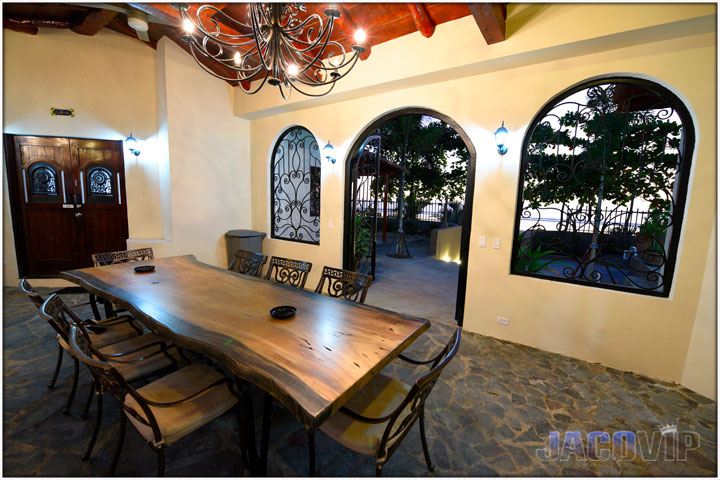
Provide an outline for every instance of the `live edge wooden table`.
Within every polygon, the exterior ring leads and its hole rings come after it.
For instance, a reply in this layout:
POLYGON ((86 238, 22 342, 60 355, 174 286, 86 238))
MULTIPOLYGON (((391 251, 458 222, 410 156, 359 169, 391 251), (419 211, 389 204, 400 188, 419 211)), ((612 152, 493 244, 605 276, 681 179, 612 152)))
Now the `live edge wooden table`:
MULTIPOLYGON (((239 378, 256 385, 283 404, 309 431, 313 432, 383 368, 430 326, 430 321, 404 316, 377 308, 329 297, 239 274, 200 262, 192 255, 188 255, 61 272, 60 277, 81 286, 95 295, 113 301, 132 313, 149 328, 173 340, 177 346, 198 352, 220 363, 239 378), (270 308, 289 304, 298 308, 295 318, 277 321, 269 315, 270 308), (155 265, 155 272, 147 274, 135 274, 134 267, 146 264, 155 265)), ((251 453, 258 473, 262 473, 266 462, 269 415, 263 419, 263 451, 259 460, 254 445, 254 427, 250 428, 251 453)), ((250 409, 247 420, 253 419, 250 409)), ((264 410, 269 411, 267 400, 264 410)))

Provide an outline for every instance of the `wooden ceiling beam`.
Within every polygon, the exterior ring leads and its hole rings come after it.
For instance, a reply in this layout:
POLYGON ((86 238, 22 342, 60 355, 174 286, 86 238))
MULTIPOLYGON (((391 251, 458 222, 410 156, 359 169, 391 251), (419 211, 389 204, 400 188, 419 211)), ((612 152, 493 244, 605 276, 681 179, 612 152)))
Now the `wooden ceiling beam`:
POLYGON ((72 26, 72 31, 79 34, 91 36, 95 35, 112 21, 117 16, 118 12, 113 10, 101 9, 90 9, 85 17, 78 23, 72 26))
POLYGON ((38 32, 38 27, 30 25, 26 25, 21 23, 15 23, 10 21, 7 16, 4 16, 3 21, 3 28, 6 28, 15 31, 32 35, 36 35, 38 32))
POLYGON ((435 29, 435 25, 430 17, 425 4, 419 3, 409 3, 407 5, 413 18, 416 28, 424 37, 429 38, 434 34, 435 29))
POLYGON ((8 15, 3 15, 3 27, 13 30, 34 35, 38 33, 38 27, 67 29, 71 27, 71 23, 69 21, 65 21, 46 19, 19 17, 8 15))
POLYGON ((506 32, 506 26, 507 4, 503 3, 470 3, 468 5, 473 16, 480 30, 488 45, 504 41, 506 32))
MULTIPOLYGON (((358 28, 358 27, 343 4, 336 4, 336 6, 339 10, 341 14, 340 18, 338 20, 346 40, 351 44, 355 44, 354 39, 354 35, 358 28)), ((366 60, 371 53, 371 46, 366 35, 366 40, 360 44, 365 50, 364 52, 359 55, 360 60, 366 60)))

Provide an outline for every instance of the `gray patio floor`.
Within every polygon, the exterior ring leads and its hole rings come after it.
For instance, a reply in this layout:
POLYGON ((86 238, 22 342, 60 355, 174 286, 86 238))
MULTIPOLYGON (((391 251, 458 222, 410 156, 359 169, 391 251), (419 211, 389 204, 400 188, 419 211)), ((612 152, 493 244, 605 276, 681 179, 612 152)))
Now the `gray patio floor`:
MULTIPOLYGON (((441 377, 427 401, 427 429, 430 451, 436 466, 434 474, 426 470, 416 424, 385 467, 385 476, 589 476, 596 475, 617 476, 712 476, 716 475, 717 403, 676 385, 464 331, 460 352, 441 377), (561 445, 566 431, 593 432, 629 431, 652 438, 667 424, 675 425, 681 435, 669 434, 654 443, 650 457, 641 455, 642 443, 632 455, 612 455, 606 460, 587 459, 583 446, 574 444, 544 459, 552 430, 559 432, 561 445), (671 440, 687 438, 696 441, 678 454, 671 440)), ((51 328, 38 317, 36 308, 13 288, 4 288, 3 323, 3 475, 8 476, 107 476, 118 430, 120 410, 111 397, 106 398, 101 432, 92 459, 84 463, 80 458, 93 427, 95 415, 94 408, 86 420, 78 415, 89 388, 89 374, 83 369, 77 399, 68 417, 60 413, 70 386, 71 361, 65 361, 55 390, 46 389, 54 364, 58 345, 51 328)), ((167 476, 244 476, 238 453, 238 427, 233 413, 228 413, 167 448, 166 467, 167 476)), ((273 409, 268 466, 270 476, 306 476, 308 465, 305 429, 284 409, 278 405, 273 409)), ((375 464, 371 458, 353 453, 321 433, 316 435, 317 471, 320 476, 373 476, 375 464)), ((117 476, 154 476, 155 457, 137 432, 129 425, 117 476)), ((436 317, 431 329, 407 349, 408 355, 426 359, 450 338, 452 328, 436 317)), ((422 373, 394 361, 384 373, 411 382, 422 373)), ((68 300, 79 304, 80 296, 68 300)), ((259 414, 255 430, 260 431, 259 414)), ((49 289, 38 289, 47 296, 49 289)))

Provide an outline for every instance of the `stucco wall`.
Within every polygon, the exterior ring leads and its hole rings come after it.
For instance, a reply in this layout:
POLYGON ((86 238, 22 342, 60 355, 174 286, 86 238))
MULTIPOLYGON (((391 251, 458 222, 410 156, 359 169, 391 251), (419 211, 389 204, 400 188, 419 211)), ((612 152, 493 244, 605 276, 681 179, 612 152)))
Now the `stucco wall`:
MULTIPOLYGON (((4 133, 81 137, 123 140, 131 133, 141 142, 142 154, 137 158, 125 150, 125 162, 129 231, 128 247, 152 246, 157 256, 192 253, 202 260, 220 266, 226 266, 224 231, 233 228, 250 227, 249 148, 249 121, 233 116, 231 87, 199 70, 193 60, 176 45, 163 38, 157 51, 131 38, 106 30, 91 38, 63 30, 41 29, 38 35, 32 36, 4 29, 4 133), (49 107, 75 108, 75 117, 50 117, 49 107)), ((6 191, 3 196, 3 284, 17 285, 18 274, 8 197, 6 191)), ((61 285, 62 281, 36 279, 33 285, 61 285)))
MULTIPOLYGON (((715 31, 713 22, 699 29, 681 29, 671 16, 663 18, 644 36, 630 30, 647 27, 656 6, 626 10, 619 27, 628 31, 609 39, 587 39, 587 31, 575 28, 576 36, 562 35, 562 41, 577 48, 557 48, 543 57, 526 52, 527 44, 514 44, 512 36, 501 45, 507 62, 498 61, 493 70, 476 74, 472 68, 449 79, 434 78, 414 88, 398 86, 383 93, 347 100, 340 94, 313 108, 300 108, 301 101, 287 108, 258 105, 236 93, 236 113, 252 117, 252 152, 253 228, 269 233, 268 173, 269 155, 277 135, 290 125, 299 124, 309 129, 322 145, 330 138, 340 160, 335 164, 323 163, 320 247, 269 239, 264 242, 265 253, 312 261, 315 266, 307 284, 313 286, 323 265, 342 266, 344 163, 349 146, 369 123, 390 110, 411 106, 428 107, 451 117, 466 131, 478 152, 464 327, 469 330, 660 378, 681 381, 701 291, 714 215, 716 156, 715 31), (529 122, 545 102, 562 90, 591 76, 627 72, 651 78, 671 88, 685 98, 697 121, 698 143, 686 217, 671 297, 666 299, 565 284, 509 274, 521 142, 529 122), (510 133, 508 154, 501 158, 495 151, 493 133, 503 120, 510 133), (478 247, 480 236, 501 237, 501 249, 478 247), (609 41, 607 49, 597 52, 586 46, 609 41), (511 319, 508 327, 495 323, 498 315, 511 319)), ((536 15, 508 25, 528 42, 536 32, 540 44, 550 31, 587 24, 587 17, 568 14, 565 5, 545 6, 536 15), (562 17, 561 27, 553 22, 562 17)), ((376 46, 362 73, 369 83, 403 69, 403 54, 390 43, 376 46)), ((465 28, 460 21, 438 26, 432 42, 415 35, 413 49, 422 49, 429 63, 453 50, 442 40, 447 30, 465 28)), ((677 19, 713 13, 714 7, 695 13, 676 5, 677 19)), ((706 359, 710 367, 700 383, 710 383, 715 376, 714 359, 706 359)), ((477 32, 479 50, 486 48, 477 32)), ((404 52, 410 51, 407 38, 404 52)))

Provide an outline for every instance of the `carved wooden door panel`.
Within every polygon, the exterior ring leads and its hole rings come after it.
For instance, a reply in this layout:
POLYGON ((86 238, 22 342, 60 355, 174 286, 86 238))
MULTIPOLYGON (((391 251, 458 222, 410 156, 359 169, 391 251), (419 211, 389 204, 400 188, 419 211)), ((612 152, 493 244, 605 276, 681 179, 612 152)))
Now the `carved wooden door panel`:
POLYGON ((77 225, 80 236, 78 247, 81 252, 79 266, 92 266, 91 255, 95 253, 121 250, 125 250, 128 230, 125 190, 124 167, 122 152, 122 142, 102 140, 70 139, 70 147, 71 157, 78 182, 77 186, 79 194, 77 225))
POLYGON ((125 249, 128 234, 124 177, 121 142, 33 136, 21 136, 5 135, 6 163, 19 275, 23 277, 53 277, 61 271, 91 265, 90 253, 125 249))

